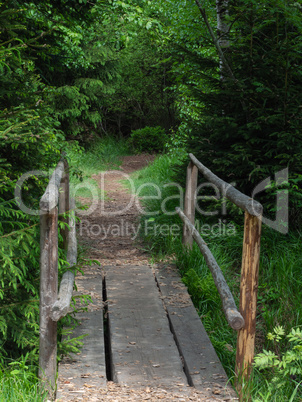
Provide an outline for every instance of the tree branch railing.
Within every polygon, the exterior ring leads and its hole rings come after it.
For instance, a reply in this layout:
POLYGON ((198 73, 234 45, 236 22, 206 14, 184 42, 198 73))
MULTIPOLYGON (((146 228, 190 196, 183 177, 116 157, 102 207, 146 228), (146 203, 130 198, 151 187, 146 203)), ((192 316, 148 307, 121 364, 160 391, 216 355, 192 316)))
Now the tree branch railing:
POLYGON ((237 338, 236 364, 235 369, 237 380, 237 387, 240 393, 242 379, 247 380, 250 376, 254 354, 256 319, 256 312, 261 233, 261 229, 263 208, 260 203, 245 195, 236 189, 230 184, 222 180, 213 173, 200 162, 193 154, 189 154, 190 160, 187 170, 187 174, 184 211, 183 213, 178 207, 176 210, 184 224, 183 231, 183 244, 191 248, 194 239, 198 245, 212 274, 216 286, 220 295, 224 312, 229 325, 234 329, 238 331, 237 338), (221 270, 216 260, 197 230, 194 226, 195 220, 195 210, 197 194, 197 187, 198 171, 211 183, 217 187, 224 197, 245 211, 244 231, 240 289, 239 312, 236 306, 233 296, 224 278, 221 270))
POLYGON ((75 209, 75 202, 69 198, 69 168, 66 160, 63 155, 53 173, 45 192, 40 201, 40 247, 41 251, 40 258, 40 325, 39 348, 39 376, 42 382, 51 395, 54 393, 57 369, 57 321, 66 315, 68 312, 72 296, 75 274, 70 270, 66 271, 63 275, 58 292, 58 215, 62 215, 61 221, 65 222, 65 226, 61 230, 64 246, 67 252, 67 261, 71 269, 77 262, 77 244, 75 226, 75 219, 74 212, 69 212, 75 209))

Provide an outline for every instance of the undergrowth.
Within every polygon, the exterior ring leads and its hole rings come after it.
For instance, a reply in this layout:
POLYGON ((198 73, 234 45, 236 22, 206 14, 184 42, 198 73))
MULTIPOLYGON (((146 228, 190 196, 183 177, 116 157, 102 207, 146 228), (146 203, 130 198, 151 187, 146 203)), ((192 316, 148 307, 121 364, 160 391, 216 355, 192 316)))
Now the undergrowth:
MULTIPOLYGON (((118 169, 122 162, 122 157, 129 154, 129 147, 127 144, 126 140, 120 139, 118 140, 113 137, 106 137, 95 140, 86 150, 80 146, 77 141, 69 142, 67 145, 67 156, 70 167, 70 180, 73 194, 78 197, 91 198, 93 190, 98 189, 96 181, 91 176, 105 170, 118 169)), ((98 192, 98 197, 105 197, 98 192)))
MULTIPOLYGON (((183 208, 183 192, 173 180, 173 171, 180 158, 164 155, 156 159, 153 164, 133 175, 136 191, 140 196, 146 212, 142 217, 141 233, 144 239, 145 247, 152 255, 154 261, 172 256, 180 272, 210 338, 229 377, 234 379, 234 374, 237 333, 229 327, 223 314, 219 295, 211 275, 196 244, 194 244, 191 251, 183 248, 181 243, 182 225, 180 220, 173 211, 177 205, 183 208)), ((287 334, 294 328, 302 328, 302 308, 301 297, 302 279, 301 275, 302 257, 302 235, 298 231, 284 235, 264 226, 262 232, 259 277, 258 309, 256 339, 256 353, 268 350, 280 357, 292 347, 286 342, 272 342, 267 337, 267 333, 273 333, 275 327, 282 325, 287 334)), ((233 222, 230 216, 224 216, 222 220, 199 216, 198 221, 200 231, 222 270, 238 306, 243 233, 243 216, 241 224, 233 222)), ((273 390, 267 386, 274 377, 275 369, 269 366, 264 369, 255 368, 250 386, 253 400, 262 401, 301 400, 302 396, 301 384, 302 378, 299 370, 295 375, 286 375, 273 390)))
POLYGON ((0 387, 1 391, 0 396, 0 402, 16 401, 21 402, 39 402, 46 401, 47 397, 43 392, 39 386, 39 380, 36 373, 36 367, 27 363, 27 355, 20 360, 12 362, 7 368, 0 367, 0 387))

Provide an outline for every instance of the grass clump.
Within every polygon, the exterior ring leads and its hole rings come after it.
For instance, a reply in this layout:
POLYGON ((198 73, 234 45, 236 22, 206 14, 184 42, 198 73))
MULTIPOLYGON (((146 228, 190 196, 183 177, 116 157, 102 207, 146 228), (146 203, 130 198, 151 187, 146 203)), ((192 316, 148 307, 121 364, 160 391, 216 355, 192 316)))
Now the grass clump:
POLYGON ((110 137, 96 139, 86 150, 80 146, 77 141, 70 142, 67 147, 67 155, 70 166, 70 180, 73 192, 77 197, 81 197, 89 199, 93 198, 93 194, 96 193, 97 197, 104 197, 104 195, 100 193, 97 183, 91 176, 105 170, 118 169, 122 162, 122 157, 129 154, 129 148, 125 140, 112 137, 110 137))
POLYGON ((0 396, 0 402, 7 402, 11 401, 22 402, 42 402, 47 400, 47 394, 42 390, 36 373, 37 367, 28 365, 26 363, 26 356, 21 358, 21 360, 13 362, 7 368, 0 367, 0 387, 1 391, 0 396))
MULTIPOLYGON (((146 211, 142 218, 142 234, 147 248, 152 252, 154 261, 164 257, 167 253, 175 261, 210 338, 229 377, 234 377, 235 358, 237 333, 229 327, 223 313, 219 296, 210 272, 196 244, 189 250, 183 248, 181 243, 182 223, 174 211, 176 206, 183 208, 183 191, 178 184, 173 182, 173 172, 179 162, 178 158, 162 154, 154 163, 133 176, 136 190, 141 198, 146 211), (161 229, 164 224, 166 226, 165 235, 161 229), (166 229, 174 227, 173 231, 166 229)), ((293 327, 297 330, 302 327, 302 305, 301 300, 302 278, 301 274, 302 258, 302 237, 300 232, 294 230, 285 236, 264 225, 262 233, 259 278, 257 329, 256 334, 256 353, 262 353, 264 349, 280 357, 287 354, 291 347, 287 342, 273 342, 267 338, 267 333, 273 333, 275 327, 282 326, 288 335, 293 327)), ((238 307, 243 235, 243 216, 242 224, 234 223, 228 215, 221 220, 203 216, 198 218, 199 230, 223 271, 238 307)), ((293 375, 285 375, 274 389, 267 384, 275 377, 276 369, 270 365, 263 369, 255 368, 249 387, 252 391, 252 399, 257 401, 300 400, 302 396, 300 371, 293 375)), ((301 349, 295 352, 302 354, 301 349)))
POLYGON ((78 142, 74 141, 68 144, 67 155, 70 161, 71 168, 75 171, 80 168, 83 174, 91 176, 91 175, 100 171, 119 168, 122 156, 129 154, 129 148, 126 141, 122 139, 117 139, 113 137, 106 137, 104 138, 100 138, 94 141, 86 150, 79 146, 78 142))

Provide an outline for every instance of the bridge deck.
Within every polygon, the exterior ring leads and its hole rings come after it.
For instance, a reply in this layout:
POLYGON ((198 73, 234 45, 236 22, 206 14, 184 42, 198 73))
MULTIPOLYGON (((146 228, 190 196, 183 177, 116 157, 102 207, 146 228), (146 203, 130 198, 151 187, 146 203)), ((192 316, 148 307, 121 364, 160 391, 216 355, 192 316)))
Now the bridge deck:
POLYGON ((158 388, 188 395, 192 386, 203 393, 205 400, 236 400, 234 391, 227 384, 228 380, 219 360, 198 316, 185 287, 174 268, 161 266, 153 269, 149 266, 122 265, 105 267, 101 270, 96 268, 86 272, 84 276, 77 278, 78 291, 91 295, 93 302, 87 312, 83 312, 77 317, 81 323, 73 332, 73 336, 88 334, 83 340, 84 345, 80 353, 62 361, 59 365, 59 371, 57 400, 85 400, 80 397, 90 388, 105 389, 109 381, 128 386, 132 389, 158 388))

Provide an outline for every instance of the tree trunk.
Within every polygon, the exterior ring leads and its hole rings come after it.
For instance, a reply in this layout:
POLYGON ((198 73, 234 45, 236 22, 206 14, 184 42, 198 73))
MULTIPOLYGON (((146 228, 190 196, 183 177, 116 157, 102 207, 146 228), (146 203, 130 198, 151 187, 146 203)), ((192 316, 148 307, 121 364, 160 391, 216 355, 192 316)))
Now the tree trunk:
MULTIPOLYGON (((230 44, 228 38, 229 25, 227 24, 226 19, 226 18, 228 14, 228 6, 229 0, 216 0, 217 25, 217 32, 218 42, 224 54, 229 48, 230 44)), ((224 72, 225 68, 223 61, 220 56, 220 70, 221 80, 223 81, 224 80, 226 75, 225 70, 224 72)))

